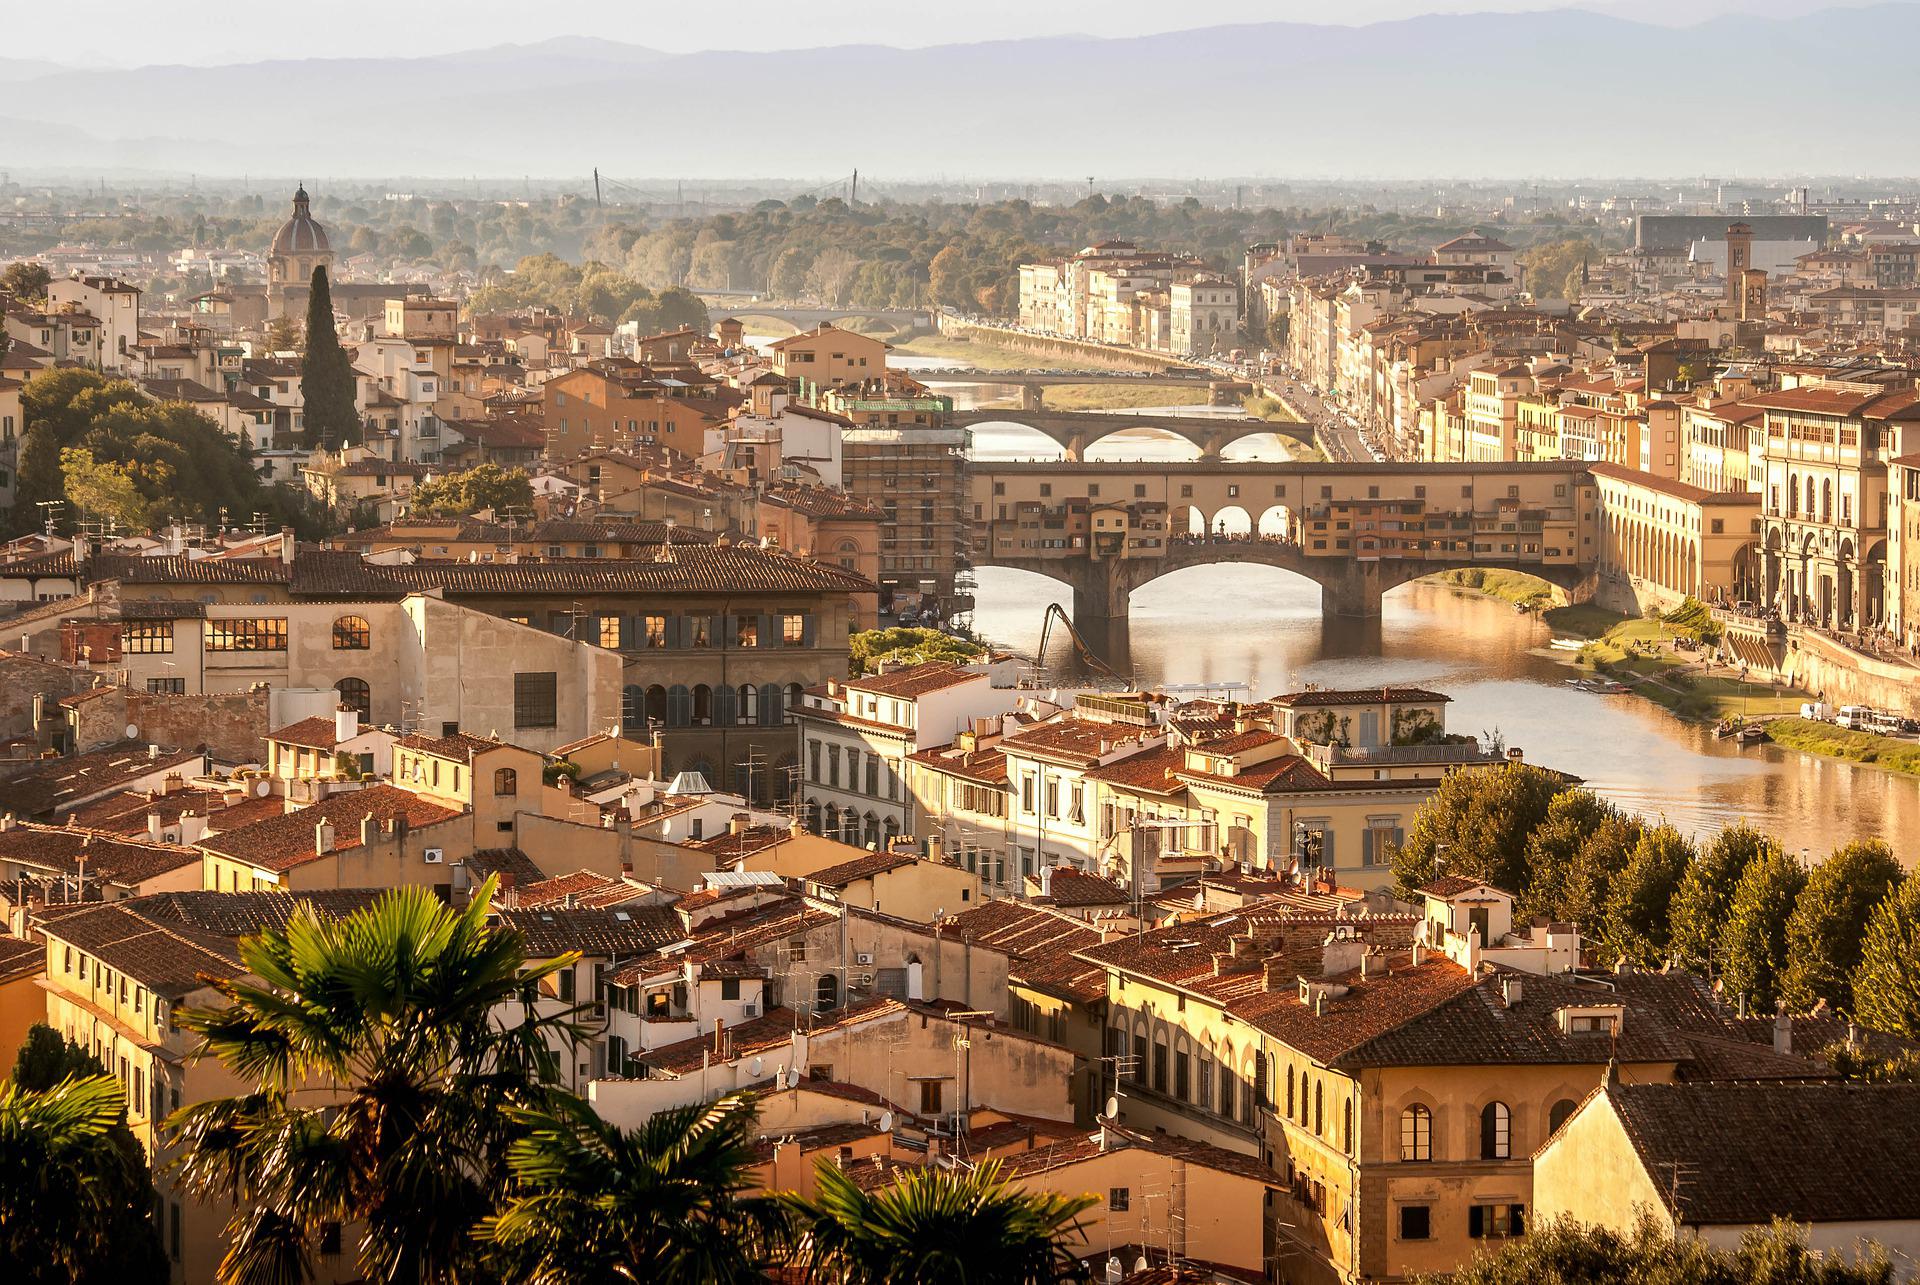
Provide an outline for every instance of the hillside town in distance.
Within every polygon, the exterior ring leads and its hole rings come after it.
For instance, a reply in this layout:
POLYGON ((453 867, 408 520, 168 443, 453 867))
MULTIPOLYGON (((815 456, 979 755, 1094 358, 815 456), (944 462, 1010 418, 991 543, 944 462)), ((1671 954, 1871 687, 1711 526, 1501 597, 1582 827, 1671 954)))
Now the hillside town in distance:
MULTIPOLYGON (((1920 694, 1920 186, 1698 182, 1326 192, 1268 204, 1242 187, 897 198, 850 181, 807 196, 648 204, 594 175, 563 194, 392 193, 293 179, 269 193, 0 180, 0 1071, 0 1243, 41 1281, 1097 1281, 1112 1285, 1569 1280, 1904 1282, 1920 1267, 1920 880, 1908 878, 1920 694), (1376 651, 1326 682, 1162 681, 1130 652, 1132 596, 1200 570, 1304 576, 1326 622, 1378 622, 1414 581, 1520 616, 1582 710, 1645 708, 1754 765, 1794 763, 1821 847, 1742 818, 1691 830, 1612 791, 1601 743, 1512 744, 1376 651), (996 636, 982 586, 1014 572, 1049 578, 1044 641, 996 636), (1906 802, 1860 817, 1832 790, 1843 765, 1906 802), (649 275, 650 238, 679 238, 674 269, 649 275)), ((1183 647, 1232 625, 1196 614, 1183 647)))

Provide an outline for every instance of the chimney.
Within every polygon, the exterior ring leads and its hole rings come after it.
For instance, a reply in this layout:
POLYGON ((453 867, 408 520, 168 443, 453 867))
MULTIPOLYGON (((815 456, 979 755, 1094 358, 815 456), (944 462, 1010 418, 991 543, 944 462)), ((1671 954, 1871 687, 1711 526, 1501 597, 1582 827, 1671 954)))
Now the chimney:
POLYGON ((1418 966, 1424 963, 1426 954, 1426 945, 1422 940, 1416 939, 1412 946, 1412 964, 1418 966))
POLYGON ((1263 991, 1272 992, 1289 989, 1293 983, 1285 956, 1272 956, 1263 961, 1262 972, 1263 991))
POLYGON ((1773 1028, 1773 1047, 1775 1052, 1784 1056, 1792 1056, 1792 1019, 1782 1002, 1777 1011, 1773 1028))
POLYGON ((315 824, 315 849, 316 855, 324 855, 333 850, 335 837, 334 828, 330 822, 322 820, 315 824))
POLYGON ((748 827, 749 821, 748 815, 744 813, 736 813, 731 816, 728 823, 728 835, 737 836, 745 832, 748 827))
POLYGON ((725 1024, 724 1019, 717 1018, 714 1025, 712 1050, 715 1055, 719 1055, 723 1046, 723 1037, 725 1024))
POLYGON ((156 761, 160 755, 160 747, 154 743, 150 743, 147 747, 148 757, 150 761, 156 761))
POLYGON ((16 823, 16 819, 13 813, 7 812, 0 815, 0 833, 5 833, 11 831, 14 827, 16 823))
POLYGON ((1521 1001, 1523 994, 1523 981, 1520 975, 1513 973, 1506 973, 1501 976, 1501 996, 1504 1007, 1511 1009, 1521 1001))
POLYGON ((363 847, 371 848, 375 844, 379 831, 379 824, 376 818, 371 812, 361 818, 360 827, 360 842, 363 847))
POLYGON ((152 842, 160 842, 163 837, 163 822, 160 812, 149 812, 146 818, 148 839, 152 842))
POLYGON ((1226 976, 1231 970, 1233 955, 1226 953, 1216 952, 1212 954, 1213 972, 1215 977, 1226 976))
POLYGON ((185 789, 185 783, 181 774, 177 772, 168 774, 163 783, 161 794, 166 795, 172 795, 185 789))
POLYGON ((180 843, 191 847, 205 837, 207 826, 206 818, 189 811, 181 813, 180 822, 180 843))
POLYGON ((360 717, 358 711, 342 704, 335 709, 335 729, 336 741, 344 742, 358 735, 360 717))
POLYGON ((1042 866, 1039 873, 1040 895, 1049 898, 1052 894, 1051 889, 1054 867, 1050 864, 1042 866))

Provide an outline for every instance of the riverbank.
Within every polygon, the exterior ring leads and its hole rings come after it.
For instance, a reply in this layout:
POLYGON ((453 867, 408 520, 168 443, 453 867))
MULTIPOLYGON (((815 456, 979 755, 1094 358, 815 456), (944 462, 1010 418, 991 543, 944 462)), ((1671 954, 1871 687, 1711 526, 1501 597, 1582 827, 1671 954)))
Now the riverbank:
POLYGON ((1555 649, 1554 660, 1617 680, 1639 695, 1690 721, 1712 724, 1729 717, 1754 718, 1796 713, 1804 694, 1788 688, 1741 680, 1738 669, 1713 665, 1706 650, 1684 651, 1674 648, 1675 640, 1692 636, 1688 621, 1677 625, 1656 619, 1630 617, 1590 604, 1566 604, 1563 592, 1540 578, 1513 571, 1473 568, 1446 572, 1435 580, 1535 611, 1556 634, 1590 640, 1579 651, 1555 649))
POLYGON ((1911 740, 1843 729, 1833 724, 1795 717, 1783 717, 1768 722, 1768 734, 1776 744, 1805 753, 1876 767, 1911 776, 1920 776, 1920 745, 1911 740))

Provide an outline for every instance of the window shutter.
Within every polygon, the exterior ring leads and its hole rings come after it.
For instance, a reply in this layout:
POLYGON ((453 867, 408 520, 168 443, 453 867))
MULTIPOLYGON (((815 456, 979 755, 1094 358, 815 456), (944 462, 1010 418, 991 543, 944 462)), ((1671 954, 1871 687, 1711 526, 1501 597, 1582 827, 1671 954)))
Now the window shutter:
POLYGON ((736 617, 731 614, 724 614, 717 617, 719 637, 715 639, 715 645, 722 648, 731 649, 736 645, 736 617))
POLYGON ((802 637, 802 646, 809 648, 817 646, 817 616, 812 613, 808 613, 803 616, 802 637))
POLYGON ((771 648, 780 646, 780 636, 778 630, 778 616, 770 613, 762 613, 759 618, 759 629, 758 645, 762 648, 771 648))
POLYGON ((621 615, 619 619, 619 630, 618 635, 619 645, 622 650, 634 650, 637 631, 638 618, 630 615, 621 615))

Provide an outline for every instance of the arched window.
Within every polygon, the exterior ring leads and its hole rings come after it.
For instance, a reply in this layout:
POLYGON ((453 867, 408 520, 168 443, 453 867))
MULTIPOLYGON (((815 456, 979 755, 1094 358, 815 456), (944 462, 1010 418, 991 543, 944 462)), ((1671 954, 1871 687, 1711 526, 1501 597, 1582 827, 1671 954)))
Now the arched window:
POLYGON ((713 689, 713 723, 717 726, 731 726, 739 722, 739 703, 737 690, 731 684, 721 684, 713 689))
POLYGON ((1314 1091, 1314 1131, 1317 1136, 1324 1134, 1324 1079, 1315 1082, 1314 1091))
POLYGON ((356 711, 363 720, 370 718, 370 687, 366 681, 356 677, 347 677, 337 681, 335 688, 343 704, 356 711))
POLYGON ((675 684, 667 689, 667 711, 666 724, 670 727, 687 727, 692 721, 693 702, 691 692, 685 685, 675 684))
POLYGON ((517 794, 517 770, 510 768, 500 768, 494 772, 494 795, 499 796, 509 796, 517 794))
POLYGON ((870 812, 865 814, 864 823, 864 830, 865 842, 867 846, 878 849, 881 838, 881 833, 879 819, 876 814, 870 812))
POLYGON ((646 688, 644 709, 646 721, 658 725, 663 725, 667 722, 668 699, 667 689, 663 685, 656 684, 646 688))
POLYGON ((1577 1109, 1577 1103, 1571 1099, 1561 1099, 1551 1108, 1549 1119, 1549 1133, 1556 1132, 1577 1109))
POLYGON ((1290 1120, 1294 1118, 1296 1107, 1296 1096, 1295 1073, 1294 1069, 1290 1064, 1286 1070, 1285 1095, 1285 1115, 1290 1120))
POLYGON ((622 699, 622 725, 624 733, 633 734, 643 733, 646 725, 646 690, 638 685, 629 685, 623 688, 622 699))
POLYGON ((1511 1157, 1511 1115, 1509 1107, 1504 1102, 1494 1101, 1486 1104, 1481 1113, 1481 1155, 1483 1159, 1506 1159, 1511 1157))
POLYGON ((1350 1097, 1342 1103, 1342 1117, 1341 1136, 1339 1142, 1340 1146, 1343 1151, 1351 1152, 1351 1137, 1353 1114, 1353 1103, 1350 1097))
POLYGON ((698 684, 692 688, 692 720, 695 725, 702 726, 710 725, 713 720, 714 699, 712 689, 704 684, 698 684))
POLYGON ((820 975, 816 984, 815 1011, 824 1011, 836 1008, 839 1002, 838 979, 834 973, 828 972, 820 975))
POLYGON ((355 615, 348 615, 335 619, 332 631, 332 645, 334 650, 364 650, 370 648, 370 624, 365 618, 355 615))
POLYGON ((1255 1061, 1254 1072, 1254 1099, 1261 1107, 1271 1106, 1269 1070, 1268 1059, 1264 1056, 1258 1056, 1255 1061))
POLYGON ((785 723, 785 689, 779 684, 769 683, 761 686, 759 694, 759 725, 768 727, 779 726, 785 723))
POLYGON ((1430 1109, 1423 1104, 1414 1104, 1404 1109, 1401 1116, 1401 1160, 1406 1161, 1428 1161, 1432 1160, 1431 1143, 1432 1119, 1430 1109))
POLYGON ((751 725, 757 722, 759 703, 759 688, 750 682, 741 686, 739 690, 740 707, 739 712, 739 720, 741 724, 751 725))

